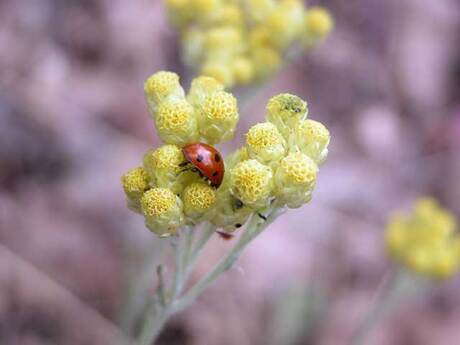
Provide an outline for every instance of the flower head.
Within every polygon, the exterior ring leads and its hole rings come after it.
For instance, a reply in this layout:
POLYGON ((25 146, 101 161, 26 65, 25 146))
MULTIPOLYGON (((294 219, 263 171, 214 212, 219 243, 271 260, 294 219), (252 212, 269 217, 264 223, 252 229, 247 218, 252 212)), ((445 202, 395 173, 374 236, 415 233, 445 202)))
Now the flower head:
POLYGON ((138 167, 128 171, 127 173, 123 175, 121 179, 123 188, 127 198, 129 208, 136 212, 140 212, 140 199, 145 191, 149 189, 149 176, 147 172, 142 167, 138 167))
POLYGON ((176 73, 164 71, 161 71, 154 74, 145 81, 144 86, 144 91, 147 102, 152 116, 154 116, 155 111, 159 104, 167 98, 172 96, 183 97, 184 93, 182 88, 179 83, 179 77, 176 73))
POLYGON ((322 7, 317 6, 309 8, 305 15, 305 20, 306 32, 305 39, 307 44, 313 44, 322 39, 326 36, 332 31, 334 24, 333 20, 329 11, 322 7))
POLYGON ((250 128, 246 136, 246 145, 248 149, 249 156, 258 160, 263 163, 268 164, 272 162, 276 162, 283 157, 286 151, 286 143, 283 137, 275 125, 269 122, 265 122, 257 124, 250 128))
POLYGON ((307 107, 307 103, 297 96, 285 93, 284 94, 280 94, 270 99, 267 105, 267 120, 277 126, 278 130, 283 134, 285 138, 288 138, 294 130, 307 115, 308 110, 307 107))
POLYGON ((397 261, 405 265, 415 272, 428 277, 435 278, 449 278, 460 269, 460 255, 459 248, 460 239, 459 235, 453 234, 456 224, 455 220, 449 212, 439 207, 438 203, 433 198, 422 198, 417 201, 413 212, 409 215, 399 214, 391 217, 387 225, 385 236, 386 247, 389 255, 397 261))
POLYGON ((182 191, 184 183, 188 182, 189 174, 181 173, 181 165, 185 160, 182 150, 177 145, 164 145, 156 149, 148 150, 144 155, 143 161, 145 170, 147 171, 153 184, 160 187, 170 188, 175 193, 179 193, 182 191))
POLYGON ((145 224, 152 232, 160 236, 165 237, 175 234, 178 228, 183 225, 184 221, 183 208, 182 201, 170 190, 166 188, 153 188, 146 192, 145 192, 141 199, 141 210, 145 217, 145 224))
POLYGON ((205 139, 208 143, 212 143, 223 142, 232 139, 234 134, 235 128, 239 118, 237 103, 236 98, 231 94, 224 91, 218 91, 207 96, 197 114, 198 118, 199 130, 201 137, 205 139))
POLYGON ((314 161, 306 155, 297 151, 296 153, 291 153, 281 160, 280 164, 276 170, 274 179, 275 185, 275 194, 279 203, 284 204, 291 208, 296 208, 301 206, 309 201, 313 190, 315 186, 318 168, 314 161))
POLYGON ((324 162, 328 154, 328 147, 330 140, 330 134, 327 128, 319 122, 308 119, 306 120, 301 120, 299 124, 295 129, 294 136, 294 140, 296 147, 311 158, 318 164, 324 162))
POLYGON ((182 197, 184 204, 184 211, 187 217, 189 217, 195 221, 201 221, 212 216, 212 212, 210 212, 216 202, 216 190, 208 184, 203 182, 195 182, 186 187, 183 193, 182 197))
POLYGON ((201 76, 192 80, 191 86, 187 96, 187 100, 195 107, 198 108, 202 105, 206 98, 208 96, 218 91, 224 91, 224 85, 220 82, 214 78, 206 76, 201 76))
POLYGON ((254 159, 250 159, 238 163, 230 172, 230 188, 232 195, 247 205, 254 208, 261 208, 267 205, 269 201, 269 197, 272 191, 273 186, 272 175, 272 170, 267 166, 254 159))
POLYGON ((169 100, 162 102, 159 107, 155 117, 155 125, 162 140, 166 143, 182 146, 188 143, 197 141, 198 137, 197 125, 193 107, 184 99, 169 100))

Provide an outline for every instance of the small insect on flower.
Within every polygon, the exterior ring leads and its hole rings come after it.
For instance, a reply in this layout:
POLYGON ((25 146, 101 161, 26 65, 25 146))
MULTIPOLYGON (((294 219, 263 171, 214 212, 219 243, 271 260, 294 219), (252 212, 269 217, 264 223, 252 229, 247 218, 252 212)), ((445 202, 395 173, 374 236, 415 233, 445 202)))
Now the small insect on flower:
POLYGON ((225 170, 223 158, 219 152, 212 146, 202 143, 193 143, 183 147, 182 151, 187 162, 183 165, 186 166, 189 162, 200 174, 211 182, 211 186, 218 188, 221 184, 223 179, 225 170))

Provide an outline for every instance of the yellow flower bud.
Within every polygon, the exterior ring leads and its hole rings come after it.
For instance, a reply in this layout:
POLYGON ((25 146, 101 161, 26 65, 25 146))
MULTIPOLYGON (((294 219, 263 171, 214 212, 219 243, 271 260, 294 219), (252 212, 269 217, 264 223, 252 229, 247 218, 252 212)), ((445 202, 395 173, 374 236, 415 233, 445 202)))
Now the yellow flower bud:
POLYGON ((230 187, 231 193, 245 204, 254 208, 262 208, 268 204, 273 186, 272 175, 272 171, 268 166, 264 165, 256 160, 250 159, 238 163, 234 168, 230 170, 230 187))
POLYGON ((184 99, 178 99, 174 100, 168 100, 160 104, 155 120, 155 124, 160 137, 165 143, 183 146, 189 143, 196 142, 198 138, 197 124, 193 107, 184 99))
POLYGON ((272 39, 278 47, 284 48, 289 45, 301 30, 304 18, 304 8, 302 2, 298 0, 285 0, 280 2, 276 8, 267 18, 265 24, 271 33, 272 39))
POLYGON ((316 183, 316 178, 318 170, 317 166, 313 160, 303 153, 298 152, 296 153, 292 153, 282 159, 275 173, 274 181, 275 183, 275 195, 279 203, 285 204, 290 208, 296 208, 301 206, 311 200, 311 195, 316 183))
POLYGON ((195 222, 199 222, 203 220, 208 219, 212 216, 212 209, 216 202, 216 193, 215 189, 210 186, 206 183, 202 182, 196 182, 186 187, 183 193, 182 197, 184 205, 184 211, 187 217, 191 218, 195 222))
POLYGON ((149 176, 147 172, 141 167, 137 167, 127 172, 121 179, 123 188, 126 195, 129 208, 134 211, 140 213, 140 199, 145 191, 149 189, 149 176))
POLYGON ((194 12, 197 16, 203 15, 213 12, 219 4, 219 0, 189 0, 191 5, 191 7, 194 12))
POLYGON ((460 237, 453 235, 455 225, 455 221, 450 213, 440 207, 435 199, 423 197, 419 199, 416 203, 414 210, 411 215, 398 215, 391 218, 387 226, 385 237, 387 249, 390 255, 413 271, 429 278, 443 279, 448 278, 458 271, 460 263, 460 237))
POLYGON ((185 64, 189 66, 194 66, 198 65, 203 58, 203 54, 205 38, 205 35, 201 29, 193 28, 183 33, 182 39, 182 58, 185 64))
POLYGON ((236 126, 238 122, 239 118, 237 103, 236 98, 231 94, 224 91, 219 91, 207 96, 204 101, 202 106, 197 113, 198 119, 199 130, 201 137, 211 144, 227 141, 233 138, 236 126))
POLYGON ((256 159, 265 164, 269 164, 273 162, 277 162, 285 155, 286 149, 286 142, 275 125, 269 122, 257 124, 250 128, 246 136, 246 143, 250 157, 256 159))
POLYGON ((171 189, 176 194, 181 192, 183 188, 183 174, 180 174, 181 170, 180 164, 186 161, 181 149, 175 145, 164 145, 154 150, 150 150, 145 153, 143 161, 145 169, 148 173, 155 186, 167 188, 171 189))
POLYGON ((421 247, 411 248, 406 250, 405 257, 406 264, 408 268, 417 273, 426 276, 430 276, 432 264, 432 256, 430 251, 425 248, 421 247))
POLYGON ((183 206, 181 200, 170 190, 166 188, 154 188, 144 193, 141 199, 141 208, 145 218, 145 223, 148 229, 154 233, 162 237, 167 237, 176 233, 177 229, 184 224, 183 206))
POLYGON ((144 84, 144 91, 146 100, 148 104, 149 110, 153 118, 154 117, 159 104, 169 97, 179 97, 179 98, 184 96, 184 92, 179 82, 179 77, 176 73, 164 71, 161 71, 154 74, 147 79, 144 84))
POLYGON ((187 96, 187 99, 194 107, 199 108, 203 103, 207 96, 214 93, 218 91, 224 91, 224 86, 222 83, 211 77, 204 76, 200 76, 192 80, 191 87, 187 96))
POLYGON ((233 61, 233 71, 235 79, 235 81, 239 84, 246 84, 252 81, 254 77, 254 66, 251 60, 245 57, 241 56, 236 58, 233 61))
POLYGON ((272 97, 267 104, 267 111, 266 120, 277 126, 278 129, 285 138, 289 138, 296 127, 298 127, 301 122, 307 115, 308 110, 307 107, 307 103, 297 96, 285 93, 272 97))
POLYGON ((214 12, 210 14, 210 18, 207 18, 207 25, 231 25, 235 26, 242 27, 243 15, 241 10, 238 4, 232 3, 226 3, 228 4, 223 4, 219 6, 214 12))
POLYGON ((307 45, 311 45, 322 39, 328 35, 332 31, 334 24, 333 18, 331 16, 329 11, 323 7, 319 7, 315 6, 310 8, 305 15, 305 30, 306 32, 305 37, 305 41, 307 45))
POLYGON ((248 8, 248 9, 247 13, 252 21, 261 22, 259 21, 264 21, 270 12, 271 13, 275 8, 275 1, 271 0, 248 0, 246 4, 248 8))
POLYGON ((236 27, 232 26, 223 26, 221 27, 216 27, 209 30, 206 35, 205 44, 205 49, 209 50, 220 49, 233 49, 239 45, 242 41, 242 34, 240 30, 236 27))
POLYGON ((439 249, 434 253, 432 261, 432 273, 435 278, 440 279, 446 279, 451 277, 458 271, 459 265, 458 255, 452 246, 446 244, 445 248, 439 249))
POLYGON ((252 28, 249 32, 249 42, 252 47, 260 47, 269 46, 273 43, 271 35, 271 33, 268 28, 264 25, 259 25, 252 28))
POLYGON ((234 83, 234 78, 233 71, 230 66, 226 63, 221 61, 212 60, 208 60, 201 68, 201 73, 202 75, 211 77, 215 79, 227 87, 231 87, 234 83))
POLYGON ((281 64, 281 56, 279 52, 275 49, 271 47, 267 46, 256 46, 251 50, 252 54, 253 66, 254 64, 256 74, 258 77, 264 79, 271 75, 278 70, 281 64))
POLYGON ((294 140, 295 146, 315 161, 319 165, 323 163, 327 157, 328 153, 328 147, 330 140, 330 134, 327 128, 319 122, 307 119, 300 121, 299 125, 295 127, 294 140))

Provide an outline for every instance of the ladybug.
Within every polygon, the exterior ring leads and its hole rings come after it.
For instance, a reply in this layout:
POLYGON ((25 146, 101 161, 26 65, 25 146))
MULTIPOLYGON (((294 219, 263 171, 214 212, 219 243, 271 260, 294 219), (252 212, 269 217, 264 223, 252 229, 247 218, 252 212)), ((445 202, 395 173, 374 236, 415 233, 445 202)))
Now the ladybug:
POLYGON ((190 170, 198 172, 202 176, 206 178, 211 182, 211 186, 218 188, 221 184, 223 179, 225 170, 224 166, 224 162, 220 153, 213 147, 204 143, 193 143, 187 145, 182 148, 182 151, 186 160, 182 165, 183 166, 190 164, 194 167, 190 170))

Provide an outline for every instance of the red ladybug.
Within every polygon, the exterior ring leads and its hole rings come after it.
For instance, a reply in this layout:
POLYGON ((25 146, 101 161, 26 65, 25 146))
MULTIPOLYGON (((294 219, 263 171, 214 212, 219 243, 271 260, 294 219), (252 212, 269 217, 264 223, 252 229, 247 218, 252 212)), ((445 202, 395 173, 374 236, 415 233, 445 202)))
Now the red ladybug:
POLYGON ((195 170, 210 181, 212 186, 217 188, 221 185, 224 175, 225 170, 224 166, 224 162, 220 153, 213 147, 207 144, 201 143, 192 143, 181 148, 187 162, 183 163, 183 167, 189 163, 195 167, 190 170, 195 170))

